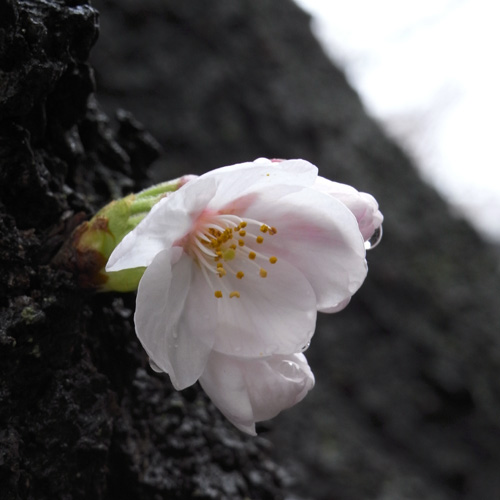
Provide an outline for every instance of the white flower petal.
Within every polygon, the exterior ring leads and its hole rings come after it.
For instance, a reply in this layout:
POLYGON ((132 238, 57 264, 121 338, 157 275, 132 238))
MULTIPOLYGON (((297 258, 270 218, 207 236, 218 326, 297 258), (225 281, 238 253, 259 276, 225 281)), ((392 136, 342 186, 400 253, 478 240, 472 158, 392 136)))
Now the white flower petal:
POLYGON ((256 435, 255 428, 255 422, 253 418, 253 411, 249 395, 246 387, 246 383, 242 369, 240 360, 214 352, 212 352, 208 361, 204 372, 199 381, 203 389, 213 402, 226 417, 238 428, 244 432, 252 435, 256 435))
POLYGON ((333 306, 329 307, 323 307, 320 311, 320 312, 327 313, 335 313, 340 311, 344 309, 349 303, 352 297, 348 297, 339 303, 333 306))
POLYGON ((216 185, 213 179, 196 178, 191 180, 178 190, 170 194, 155 205, 150 212, 139 224, 134 230, 127 234, 110 256, 106 268, 107 272, 138 267, 148 266, 159 252, 164 249, 169 248, 178 240, 188 233, 196 219, 204 210, 216 191, 216 185))
POLYGON ((306 186, 312 186, 317 176, 317 167, 304 160, 288 160, 277 163, 270 162, 266 163, 262 159, 254 161, 220 168, 207 173, 201 177, 214 178, 217 182, 217 193, 210 202, 209 207, 217 210, 226 207, 238 199, 250 196, 263 188, 271 186, 294 186, 296 190, 306 186))
POLYGON ((264 278, 260 276, 260 265, 246 258, 233 264, 239 266, 233 271, 243 271, 244 277, 240 280, 233 274, 229 273, 222 278, 214 277, 214 286, 227 289, 222 299, 218 299, 218 319, 214 349, 222 353, 244 357, 261 357, 276 354, 287 354, 298 352, 308 344, 315 330, 316 318, 316 297, 310 283, 299 270, 284 260, 279 260, 276 264, 262 263, 268 275, 264 278), (231 298, 227 296, 230 291, 237 291, 240 296, 231 298))
POLYGON ((192 260, 184 254, 171 268, 173 252, 169 250, 163 250, 155 258, 146 271, 139 285, 135 318, 136 329, 138 337, 149 356, 158 368, 168 373, 176 390, 191 386, 197 380, 203 371, 214 340, 215 322, 215 308, 204 310, 205 301, 200 302, 200 295, 207 295, 208 283, 193 271, 192 260), (193 309, 198 312, 193 315, 193 309))
POLYGON ((373 196, 367 193, 359 192, 353 187, 343 184, 331 181, 325 178, 318 176, 312 188, 317 190, 333 197, 344 203, 357 219, 360 231, 365 241, 369 240, 374 233, 381 225, 383 221, 383 216, 379 209, 378 203, 373 196))
POLYGON ((310 389, 314 386, 314 377, 308 365, 305 357, 301 354, 293 354, 289 356, 274 356, 264 359, 251 360, 228 356, 213 351, 199 382, 207 394, 219 409, 237 428, 249 434, 255 435, 255 423, 272 418, 285 409, 289 408, 302 400, 310 389))
POLYGON ((317 298, 317 310, 334 308, 354 294, 365 279, 367 272, 364 243, 355 218, 345 205, 334 198, 309 188, 288 194, 278 199, 269 191, 262 191, 259 198, 249 207, 245 216, 254 218, 277 228, 277 234, 265 239, 266 253, 275 255, 280 259, 284 259, 301 271, 311 284, 317 298))
MULTIPOLYGON (((148 266, 159 252, 167 247, 163 241, 165 234, 161 218, 157 219, 154 215, 156 211, 161 211, 162 205, 167 201, 167 197, 155 205, 143 221, 132 231, 127 234, 114 250, 108 260, 106 267, 106 271, 110 272, 119 271, 125 269, 148 266), (156 222, 150 225, 150 221, 156 222)), ((186 226, 187 220, 180 218, 179 222, 180 226, 186 226)))
POLYGON ((305 357, 301 352, 287 356, 274 356, 266 360, 266 372, 256 365, 250 377, 247 370, 247 382, 249 387, 254 414, 256 421, 267 420, 274 417, 283 410, 291 407, 300 402, 314 386, 315 382, 314 376, 305 357))

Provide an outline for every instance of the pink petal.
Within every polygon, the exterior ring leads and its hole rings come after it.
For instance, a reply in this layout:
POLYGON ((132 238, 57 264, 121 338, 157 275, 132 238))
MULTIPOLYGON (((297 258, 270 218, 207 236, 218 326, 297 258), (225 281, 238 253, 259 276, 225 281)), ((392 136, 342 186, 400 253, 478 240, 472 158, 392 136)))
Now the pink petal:
POLYGON ((313 186, 314 189, 329 195, 337 199, 346 205, 356 218, 361 232, 365 241, 369 240, 377 229, 380 227, 383 221, 383 216, 378 207, 378 204, 374 197, 367 193, 359 192, 351 186, 331 181, 320 176, 318 176, 313 186))
POLYGON ((305 188, 299 191, 277 198, 275 191, 263 191, 247 211, 246 216, 259 220, 277 229, 277 234, 265 238, 265 247, 266 253, 277 256, 279 261, 285 260, 302 272, 311 285, 316 295, 318 310, 333 310, 343 304, 358 290, 367 274, 364 243, 355 218, 349 209, 342 203, 330 196, 309 188, 305 188))

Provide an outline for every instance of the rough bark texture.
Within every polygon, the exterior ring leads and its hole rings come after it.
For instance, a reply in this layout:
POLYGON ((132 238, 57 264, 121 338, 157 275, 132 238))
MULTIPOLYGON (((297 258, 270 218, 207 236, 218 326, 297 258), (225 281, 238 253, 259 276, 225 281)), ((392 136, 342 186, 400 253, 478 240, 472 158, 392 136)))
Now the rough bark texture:
POLYGON ((419 179, 409 160, 368 117, 341 72, 327 60, 310 34, 307 17, 288 0, 143 0, 86 2, 54 0, 0 0, 0 498, 10 499, 306 498, 319 500, 396 499, 471 499, 500 497, 500 326, 498 257, 463 221, 455 219, 441 199, 419 179), (133 330, 134 295, 93 295, 78 289, 71 274, 53 265, 53 257, 74 225, 110 199, 148 184, 148 176, 160 180, 257 157, 303 157, 319 165, 323 176, 350 183, 377 196, 386 217, 384 242, 369 255, 370 276, 344 313, 319 318, 317 332, 307 354, 318 382, 302 404, 259 429, 265 438, 247 438, 226 423, 196 386, 180 393, 173 391, 167 377, 151 373, 133 330), (101 36, 91 56, 97 71, 98 99, 110 115, 122 108, 111 123, 95 100, 93 73, 86 59, 97 37, 97 8, 101 13, 101 36), (158 143, 135 119, 145 124, 158 143))
POLYGON ((0 259, 0 499, 52 499, 263 498, 282 498, 287 477, 271 459, 267 440, 249 439, 228 425, 197 388, 175 393, 166 378, 152 374, 134 334, 132 320, 134 296, 92 295, 77 288, 71 275, 51 264, 61 244, 76 223, 109 200, 138 187, 146 175, 146 168, 159 154, 159 146, 127 112, 120 111, 113 129, 93 97, 94 80, 87 58, 98 32, 98 11, 84 2, 12 1, 3 3, 0 12, 0 117, 0 259))

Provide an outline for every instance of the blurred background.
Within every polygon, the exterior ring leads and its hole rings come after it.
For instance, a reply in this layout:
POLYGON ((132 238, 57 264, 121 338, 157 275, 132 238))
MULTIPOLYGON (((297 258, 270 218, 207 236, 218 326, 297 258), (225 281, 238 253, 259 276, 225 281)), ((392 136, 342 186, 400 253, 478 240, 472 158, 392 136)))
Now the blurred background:
POLYGON ((500 72, 498 60, 500 3, 490 0, 426 0, 411 2, 355 0, 350 2, 313 0, 295 0, 299 5, 313 16, 312 28, 329 56, 344 69, 352 86, 358 91, 369 113, 380 121, 388 133, 402 144, 415 161, 423 177, 436 188, 459 213, 469 219, 486 238, 500 243, 500 157, 497 118, 500 113, 500 72))

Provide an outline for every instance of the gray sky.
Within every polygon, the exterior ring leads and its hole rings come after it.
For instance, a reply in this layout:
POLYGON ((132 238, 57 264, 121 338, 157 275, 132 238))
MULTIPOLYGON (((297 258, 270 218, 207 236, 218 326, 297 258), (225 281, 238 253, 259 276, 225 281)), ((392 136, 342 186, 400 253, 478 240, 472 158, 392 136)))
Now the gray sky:
POLYGON ((398 139, 416 160, 424 177, 446 197, 454 207, 468 218, 489 238, 500 241, 500 129, 498 122, 500 115, 500 30, 497 25, 500 18, 500 3, 496 0, 422 0, 410 2, 391 0, 353 0, 349 2, 337 0, 296 0, 300 6, 314 15, 313 28, 328 54, 344 68, 352 85, 358 90, 369 112, 381 121, 390 134, 398 139))

